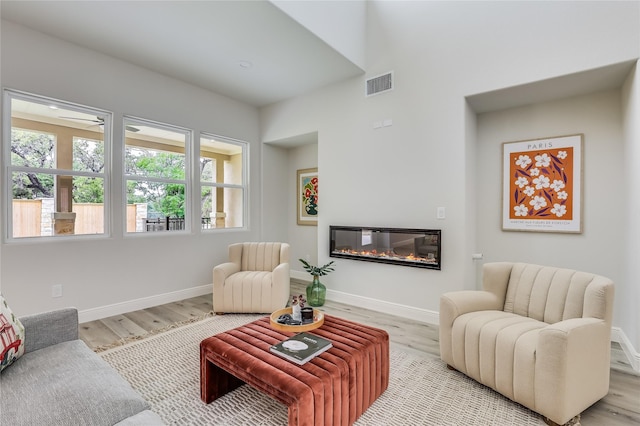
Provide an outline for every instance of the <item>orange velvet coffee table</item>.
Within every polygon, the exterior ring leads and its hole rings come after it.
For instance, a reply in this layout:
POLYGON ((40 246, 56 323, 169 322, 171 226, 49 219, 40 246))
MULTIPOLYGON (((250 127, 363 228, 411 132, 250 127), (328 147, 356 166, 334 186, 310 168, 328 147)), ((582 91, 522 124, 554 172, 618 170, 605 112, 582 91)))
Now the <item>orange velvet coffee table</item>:
POLYGON ((352 425, 360 416, 388 387, 389 373, 389 338, 386 331, 335 317, 325 315, 324 325, 310 332, 332 341, 333 347, 303 365, 294 364, 270 352, 271 346, 295 334, 271 328, 269 317, 264 318, 203 340, 200 345, 201 367, 201 399, 207 404, 245 383, 272 397, 288 407, 288 425, 317 425, 352 425))

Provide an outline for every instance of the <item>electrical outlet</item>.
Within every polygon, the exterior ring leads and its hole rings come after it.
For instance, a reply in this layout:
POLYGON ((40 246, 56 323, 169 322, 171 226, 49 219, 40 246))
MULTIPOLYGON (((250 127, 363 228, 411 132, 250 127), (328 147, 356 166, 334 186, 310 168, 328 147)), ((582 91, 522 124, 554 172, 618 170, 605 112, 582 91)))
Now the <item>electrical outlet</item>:
POLYGON ((63 293, 63 286, 60 284, 55 284, 57 285, 52 285, 51 291, 51 295, 53 299, 54 298, 62 297, 63 293))

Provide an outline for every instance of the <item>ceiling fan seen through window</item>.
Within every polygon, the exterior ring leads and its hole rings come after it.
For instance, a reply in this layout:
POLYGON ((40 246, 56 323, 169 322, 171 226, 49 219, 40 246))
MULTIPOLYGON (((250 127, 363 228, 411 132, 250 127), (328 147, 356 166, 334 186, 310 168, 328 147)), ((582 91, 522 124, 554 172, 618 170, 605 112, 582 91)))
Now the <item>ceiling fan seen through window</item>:
MULTIPOLYGON (((104 126, 104 118, 98 116, 97 115, 95 119, 82 118, 76 117, 58 117, 60 118, 76 120, 83 121, 87 121, 92 122, 102 127, 104 126)), ((133 132, 137 132, 141 129, 131 126, 128 125, 124 127, 128 131, 133 132)))

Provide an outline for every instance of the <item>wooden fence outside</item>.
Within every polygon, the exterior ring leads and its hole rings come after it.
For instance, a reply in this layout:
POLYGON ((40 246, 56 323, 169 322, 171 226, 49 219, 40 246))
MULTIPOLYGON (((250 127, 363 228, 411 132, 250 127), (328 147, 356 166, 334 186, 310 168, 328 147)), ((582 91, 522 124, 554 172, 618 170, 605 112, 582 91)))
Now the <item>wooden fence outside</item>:
MULTIPOLYGON (((29 200, 13 199, 13 237, 16 238, 40 236, 52 235, 51 218, 52 211, 43 211, 43 200, 29 200)), ((104 234, 104 205, 95 203, 74 203, 72 211, 76 213, 75 228, 75 234, 104 234)), ((127 218, 126 220, 127 232, 136 232, 137 212, 137 208, 141 205, 127 205, 127 218)))
POLYGON ((13 237, 16 238, 37 236, 41 235, 42 200, 24 200, 18 199, 13 201, 13 237))

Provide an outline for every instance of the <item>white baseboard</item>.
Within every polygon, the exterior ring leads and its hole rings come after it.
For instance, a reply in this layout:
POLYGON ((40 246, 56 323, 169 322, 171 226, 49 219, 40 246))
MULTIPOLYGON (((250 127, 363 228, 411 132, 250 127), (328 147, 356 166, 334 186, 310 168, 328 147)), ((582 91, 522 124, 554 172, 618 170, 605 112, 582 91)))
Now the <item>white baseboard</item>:
POLYGON ((296 279, 311 282, 309 273, 294 270, 290 270, 290 277, 296 279))
POLYGON ((212 293, 212 284, 205 285, 147 297, 123 302, 105 306, 79 311, 79 322, 82 323, 144 309, 164 304, 212 293))
POLYGON ((634 371, 640 372, 640 353, 636 352, 636 351, 632 344, 622 329, 618 327, 612 327, 611 341, 619 343, 626 357, 634 371))
MULTIPOLYGON (((388 314, 411 319, 418 321, 436 325, 439 323, 439 316, 437 312, 422 309, 400 304, 394 303, 338 291, 327 289, 327 293, 326 298, 333 301, 360 307, 388 314)), ((290 277, 296 279, 307 282, 311 282, 310 275, 305 272, 290 270, 290 277)))
POLYGON ((411 319, 417 321, 431 324, 438 325, 439 321, 439 316, 438 312, 380 300, 327 289, 327 299, 337 302, 357 306, 375 311, 397 316, 411 319))

